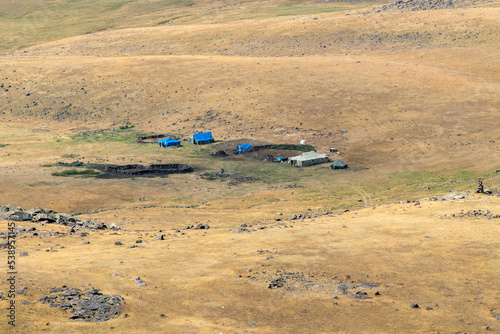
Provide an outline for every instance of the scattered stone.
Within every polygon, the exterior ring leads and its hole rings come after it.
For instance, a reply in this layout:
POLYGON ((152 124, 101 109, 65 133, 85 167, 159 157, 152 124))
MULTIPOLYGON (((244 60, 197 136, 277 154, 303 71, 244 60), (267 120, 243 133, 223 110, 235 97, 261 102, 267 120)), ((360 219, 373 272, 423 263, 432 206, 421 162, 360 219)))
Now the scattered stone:
POLYGON ((486 218, 491 219, 500 218, 500 214, 493 214, 488 210, 483 210, 478 209, 474 210, 470 210, 466 212, 462 212, 451 214, 450 215, 446 214, 440 218, 447 218, 445 219, 454 218, 486 218))
POLYGON ((385 11, 422 11, 444 9, 453 9, 457 7, 463 6, 465 2, 458 0, 436 0, 432 1, 420 0, 397 0, 397 1, 375 8, 372 12, 379 13, 385 11))
POLYGON ((159 240, 165 240, 165 234, 161 234, 159 235, 154 239, 159 240))
POLYGON ((443 201, 445 200, 460 199, 464 199, 467 195, 467 193, 463 192, 452 191, 452 192, 441 197, 442 202, 443 201))
POLYGON ((26 292, 27 288, 28 287, 23 287, 19 290, 14 292, 17 294, 24 294, 26 292))
POLYGON ((137 277, 134 281, 137 285, 139 287, 143 287, 149 285, 139 277, 137 277))
POLYGON ((80 289, 60 288, 53 288, 50 292, 63 292, 57 295, 42 296, 39 300, 44 304, 49 304, 49 307, 58 308, 74 314, 68 319, 76 320, 100 322, 109 320, 120 316, 121 303, 124 299, 119 295, 103 295, 99 289, 86 289, 82 292, 80 289))
POLYGON ((195 226, 194 225, 186 227, 186 229, 208 229, 211 227, 207 224, 199 224, 195 226))
POLYGON ((275 288, 279 288, 283 287, 286 283, 285 279, 282 278, 282 276, 271 281, 268 286, 269 289, 275 288))
POLYGON ((410 304, 410 308, 419 308, 419 305, 415 303, 411 303, 413 304, 410 304))
MULTIPOLYGON (((78 218, 65 213, 59 213, 50 209, 34 208, 25 211, 24 209, 7 205, 0 205, 0 219, 19 221, 29 221, 39 223, 58 224, 72 227, 73 232, 77 229, 107 229, 106 225, 93 221, 89 219, 85 220, 81 220, 78 218)), ((31 232, 37 229, 31 226, 29 230, 31 232)), ((24 232, 24 228, 23 231, 19 231, 17 233, 24 232)))
POLYGON ((128 246, 127 249, 138 248, 146 248, 143 246, 138 246, 135 244, 128 246))
POLYGON ((115 244, 115 245, 119 246, 123 245, 120 241, 116 241, 115 244))
POLYGON ((232 233, 249 233, 257 230, 253 229, 243 228, 239 228, 237 229, 230 229, 234 232, 232 233))

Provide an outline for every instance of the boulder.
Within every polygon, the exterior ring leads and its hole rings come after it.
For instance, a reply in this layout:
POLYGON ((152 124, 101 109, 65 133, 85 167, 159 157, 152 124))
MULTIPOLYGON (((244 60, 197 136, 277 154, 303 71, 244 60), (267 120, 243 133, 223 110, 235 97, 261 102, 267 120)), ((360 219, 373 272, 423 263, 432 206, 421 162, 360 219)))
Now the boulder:
POLYGON ((50 213, 39 213, 35 216, 34 220, 39 222, 56 223, 57 221, 57 219, 55 215, 50 213))
POLYGON ((32 220, 32 216, 28 213, 23 211, 16 211, 12 212, 5 212, 2 214, 0 214, 0 219, 5 219, 13 221, 30 221, 32 220))
POLYGON ((12 212, 19 211, 23 211, 22 208, 18 207, 16 207, 8 205, 0 205, 0 213, 12 212))

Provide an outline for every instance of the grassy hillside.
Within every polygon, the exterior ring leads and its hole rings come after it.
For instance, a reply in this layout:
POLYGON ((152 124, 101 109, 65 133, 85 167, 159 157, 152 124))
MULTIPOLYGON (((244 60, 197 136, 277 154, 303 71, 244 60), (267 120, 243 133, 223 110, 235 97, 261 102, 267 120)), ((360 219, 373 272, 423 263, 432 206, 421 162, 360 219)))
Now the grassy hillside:
POLYGON ((155 1, 145 0, 108 0, 102 1, 78 0, 46 1, 15 1, 1 0, 0 5, 0 29, 0 51, 9 51, 41 43, 84 34, 134 27, 148 27, 166 25, 182 25, 202 23, 218 23, 230 21, 249 19, 262 19, 279 16, 286 16, 340 11, 354 6, 344 3, 329 3, 319 4, 311 2, 282 0, 269 2, 245 0, 233 1, 222 1, 160 0, 155 1))
MULTIPOLYGON (((382 2, 290 1, 198 1, 110 0, 0 1, 0 202, 25 208, 42 207, 120 226, 119 231, 69 231, 68 226, 27 222, 15 223, 36 230, 18 232, 18 252, 29 252, 18 260, 17 288, 28 287, 16 297, 18 328, 0 321, 0 332, 165 333, 397 333, 498 331, 499 246, 497 241, 500 204, 497 196, 473 194, 479 177, 494 194, 500 190, 500 117, 499 0, 446 2, 417 0, 392 5, 382 2), (337 147, 339 154, 329 153, 330 160, 343 159, 351 168, 333 171, 327 164, 304 168, 255 160, 248 155, 212 157, 221 142, 254 140, 274 144, 297 144, 304 139, 321 153, 337 147), (121 317, 99 324, 68 320, 68 313, 43 305, 38 298, 63 285, 83 289, 91 284, 106 294, 121 294, 125 299, 121 317), (189 164, 195 172, 157 177, 113 177, 104 174, 106 164, 169 164, 189 164), (163 133, 182 139, 182 147, 169 150, 136 141, 139 136, 163 133), (218 143, 194 147, 186 139, 198 131, 212 131, 218 143), (277 277, 286 280, 286 286, 268 288, 277 277), (149 285, 140 288, 133 280, 140 275, 149 285), (210 225, 210 229, 186 229, 199 223, 210 225), (459 192, 441 201, 441 196, 455 190, 459 192)), ((0 298, 0 318, 4 320, 9 300, 0 298)), ((1 220, 0 232, 6 232, 9 222, 1 220)), ((0 287, 4 298, 9 287, 4 281, 0 287)), ((2 258, 7 260, 7 249, 1 249, 2 258)))

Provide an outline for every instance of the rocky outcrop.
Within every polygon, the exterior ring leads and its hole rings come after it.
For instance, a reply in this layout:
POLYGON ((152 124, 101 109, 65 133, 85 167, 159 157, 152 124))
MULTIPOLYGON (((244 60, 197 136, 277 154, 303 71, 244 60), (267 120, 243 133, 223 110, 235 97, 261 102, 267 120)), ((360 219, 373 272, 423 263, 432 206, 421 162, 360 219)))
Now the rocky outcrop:
POLYGON ((72 289, 64 286, 61 288, 55 287, 50 290, 51 294, 42 296, 39 300, 44 304, 48 304, 50 308, 57 308, 73 313, 68 319, 76 320, 100 322, 119 317, 122 304, 124 298, 119 295, 103 295, 99 289, 89 288, 82 291, 76 288, 72 289))
POLYGON ((29 221, 44 224, 46 223, 51 224, 58 224, 71 227, 75 229, 107 229, 106 225, 89 219, 81 220, 78 218, 65 213, 61 213, 48 209, 38 208, 34 208, 27 210, 25 210, 19 207, 16 207, 5 205, 0 207, 0 220, 23 221, 29 221))

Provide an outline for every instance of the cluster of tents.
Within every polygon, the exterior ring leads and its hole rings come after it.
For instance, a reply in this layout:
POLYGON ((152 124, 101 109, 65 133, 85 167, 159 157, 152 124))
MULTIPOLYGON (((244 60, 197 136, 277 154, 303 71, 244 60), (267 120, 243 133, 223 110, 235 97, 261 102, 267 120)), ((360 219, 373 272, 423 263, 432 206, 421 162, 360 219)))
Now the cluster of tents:
MULTIPOLYGON (((288 163, 293 166, 302 167, 325 163, 329 161, 327 154, 320 154, 314 151, 309 152, 306 152, 298 156, 288 158, 288 163)), ((189 139, 194 145, 201 145, 215 142, 211 132, 193 133, 193 137, 189 139)), ((168 138, 157 141, 157 145, 161 147, 180 147, 181 142, 168 136, 168 138)), ((340 160, 335 160, 330 166, 331 169, 345 169, 349 166, 344 162, 340 160)), ((250 151, 252 148, 251 144, 247 143, 242 145, 237 145, 237 153, 240 154, 250 151)), ((280 157, 276 161, 283 161, 284 159, 280 157)))
MULTIPOLYGON (((189 139, 192 143, 196 145, 200 145, 207 144, 215 142, 211 132, 205 132, 201 133, 195 133, 191 139, 189 139)), ((160 140, 157 143, 158 146, 163 147, 179 147, 181 143, 181 141, 168 137, 168 138, 160 140)))

